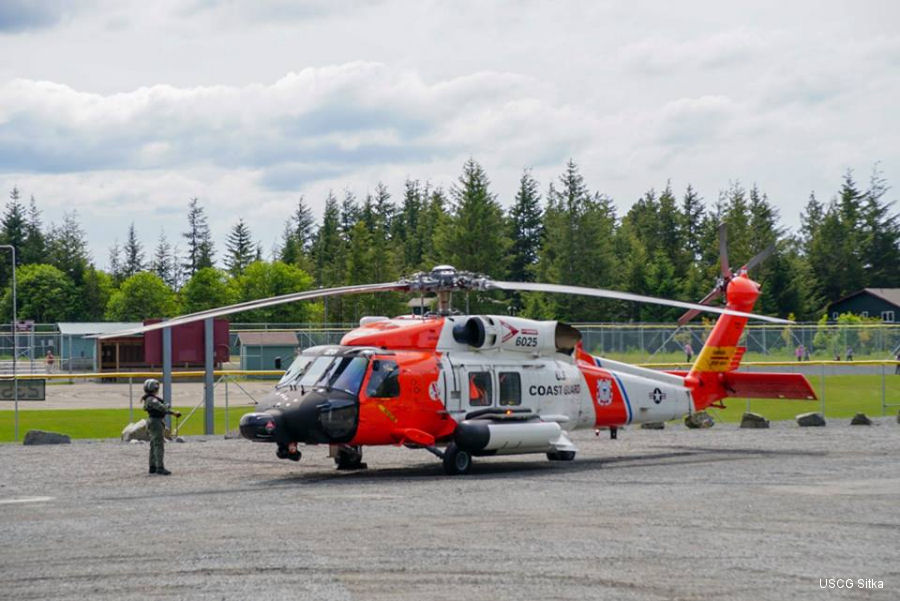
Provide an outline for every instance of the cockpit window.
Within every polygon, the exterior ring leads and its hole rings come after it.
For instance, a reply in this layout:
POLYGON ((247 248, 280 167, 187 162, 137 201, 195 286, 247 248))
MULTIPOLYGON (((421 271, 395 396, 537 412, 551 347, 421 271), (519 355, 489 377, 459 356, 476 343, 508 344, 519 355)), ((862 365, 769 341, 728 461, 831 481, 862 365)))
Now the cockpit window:
POLYGON ((292 382, 303 374, 316 357, 314 356, 300 354, 296 357, 291 364, 276 386, 281 387, 292 383, 292 382))
POLYGON ((393 398, 400 395, 399 378, 399 367, 395 360, 375 359, 372 362, 372 372, 366 388, 366 395, 371 398, 393 398))
POLYGON ((346 392, 354 396, 358 394, 369 361, 364 357, 356 356, 354 357, 336 357, 328 367, 316 383, 317 385, 346 392))
POLYGON ((297 383, 302 389, 309 389, 317 382, 325 371, 334 360, 334 356, 319 356, 314 358, 308 365, 297 383))

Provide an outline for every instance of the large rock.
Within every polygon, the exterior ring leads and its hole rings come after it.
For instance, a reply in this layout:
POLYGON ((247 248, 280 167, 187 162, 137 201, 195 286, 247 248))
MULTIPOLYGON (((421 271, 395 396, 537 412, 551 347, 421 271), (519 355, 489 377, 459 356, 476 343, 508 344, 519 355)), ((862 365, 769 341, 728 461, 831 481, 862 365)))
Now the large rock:
POLYGON ((873 423, 871 419, 864 413, 857 413, 851 420, 850 425, 862 425, 871 426, 873 423))
POLYGON ((758 414, 750 412, 746 412, 742 415, 742 419, 740 424, 740 428, 757 429, 765 429, 770 427, 770 421, 758 414))
POLYGON ((801 414, 796 416, 796 420, 799 426, 804 427, 823 427, 827 424, 824 417, 821 413, 815 412, 801 414))
POLYGON ((641 424, 641 429, 656 430, 663 430, 665 427, 665 422, 649 422, 641 424))
POLYGON ((30 430, 25 435, 23 443, 25 445, 37 445, 60 444, 70 444, 71 440, 68 435, 59 433, 36 430, 30 430))
POLYGON ((684 420, 685 426, 692 429, 700 429, 711 428, 715 423, 712 417, 704 411, 703 411, 687 415, 684 420))
POLYGON ((123 430, 121 436, 121 441, 128 442, 135 440, 146 441, 150 440, 146 419, 142 419, 137 422, 128 424, 123 430))

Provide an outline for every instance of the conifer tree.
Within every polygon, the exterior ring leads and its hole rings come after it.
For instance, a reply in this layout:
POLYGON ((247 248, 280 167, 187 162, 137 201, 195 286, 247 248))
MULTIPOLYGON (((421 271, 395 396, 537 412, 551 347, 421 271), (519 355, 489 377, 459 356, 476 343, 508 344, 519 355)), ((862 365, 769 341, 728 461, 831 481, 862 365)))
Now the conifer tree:
POLYGON ((25 237, 21 251, 22 257, 22 262, 26 264, 45 263, 47 251, 46 246, 46 238, 44 234, 40 217, 40 212, 37 207, 34 197, 31 195, 27 216, 27 220, 25 226, 25 237))
POLYGON ((226 244, 226 251, 225 262, 226 268, 230 275, 234 277, 241 275, 249 264, 256 260, 257 250, 261 250, 253 243, 249 229, 241 217, 229 233, 226 244))
POLYGON ((306 204, 304 198, 300 196, 297 206, 291 217, 286 221, 282 238, 282 244, 278 255, 281 261, 290 265, 298 265, 308 269, 308 258, 314 240, 315 222, 311 210, 306 204))
POLYGON ((188 215, 188 231, 182 233, 187 242, 187 253, 186 260, 182 266, 188 278, 192 276, 198 269, 205 267, 212 267, 214 259, 214 247, 204 208, 199 205, 199 200, 195 197, 190 200, 188 215))
POLYGON ((860 255, 866 275, 866 285, 871 287, 888 288, 900 286, 900 225, 897 214, 891 211, 892 202, 885 202, 884 197, 889 189, 877 164, 871 176, 869 188, 865 194, 865 199, 861 210, 860 255))
POLYGON ((109 259, 109 272, 113 279, 115 285, 119 285, 125 279, 122 256, 122 251, 117 238, 111 247, 110 246, 108 261, 109 259))
POLYGON ((126 279, 145 270, 143 246, 137 238, 135 230, 134 221, 129 226, 128 234, 124 248, 124 255, 123 272, 126 279))
POLYGON ((51 225, 47 238, 48 256, 49 262, 64 273, 78 286, 82 285, 84 273, 90 264, 90 260, 85 233, 78 220, 77 211, 64 213, 62 222, 59 226, 51 225))
POLYGON ((509 213, 509 235, 512 241, 509 278, 515 281, 534 281, 533 271, 539 255, 543 236, 542 210, 540 204, 540 194, 538 190, 538 184, 526 169, 521 176, 514 204, 509 213))
MULTIPOLYGON (((439 244, 439 251, 459 270, 488 274, 495 278, 504 278, 508 270, 507 252, 511 242, 506 234, 502 209, 494 194, 489 191, 490 182, 483 168, 472 158, 465 163, 462 173, 451 190, 453 209, 450 220, 439 244)), ((418 206, 415 220, 418 221, 418 206)))
POLYGON ((174 290, 179 288, 179 282, 177 276, 178 267, 176 258, 177 254, 167 239, 163 229, 160 234, 153 258, 150 265, 150 270, 154 273, 170 287, 174 290))
MULTIPOLYGON (((25 211, 18 188, 14 187, 9 194, 9 200, 6 205, 4 213, 0 222, 0 243, 15 246, 16 267, 23 264, 23 248, 26 237, 26 224, 25 211)), ((11 260, 0 261, 0 274, 4 285, 11 280, 11 260)))

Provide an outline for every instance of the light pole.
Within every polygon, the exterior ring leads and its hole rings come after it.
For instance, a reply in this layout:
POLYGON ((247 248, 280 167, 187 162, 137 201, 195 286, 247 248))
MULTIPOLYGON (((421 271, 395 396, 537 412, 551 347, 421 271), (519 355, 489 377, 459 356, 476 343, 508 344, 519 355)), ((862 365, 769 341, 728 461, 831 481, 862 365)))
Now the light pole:
POLYGON ((17 303, 16 294, 16 251, 14 245, 0 245, 0 249, 10 249, 12 256, 12 318, 13 340, 13 381, 14 403, 14 431, 15 441, 19 441, 18 397, 17 374, 16 368, 17 352, 17 324, 16 307, 17 303))

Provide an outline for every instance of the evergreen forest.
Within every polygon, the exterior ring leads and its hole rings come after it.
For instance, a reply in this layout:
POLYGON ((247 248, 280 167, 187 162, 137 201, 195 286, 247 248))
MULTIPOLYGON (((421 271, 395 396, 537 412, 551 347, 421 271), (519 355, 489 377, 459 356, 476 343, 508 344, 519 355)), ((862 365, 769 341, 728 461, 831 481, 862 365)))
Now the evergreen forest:
MULTIPOLYGON (((0 242, 17 248, 18 317, 44 323, 63 321, 132 321, 188 313, 228 304, 314 288, 390 281, 443 263, 500 279, 607 288, 697 302, 713 287, 718 273, 717 224, 726 223, 733 270, 773 242, 777 250, 751 275, 764 286, 757 312, 805 321, 819 320, 828 303, 865 287, 900 287, 900 225, 884 179, 876 165, 867 181, 859 182, 849 170, 842 177, 840 187, 824 202, 811 193, 801 215, 799 232, 790 232, 782 224, 778 207, 761 188, 732 183, 714 199, 703 199, 691 186, 677 191, 668 185, 648 191, 620 216, 612 199, 587 187, 576 163, 570 160, 557 179, 543 186, 525 169, 513 200, 500 202, 482 165, 470 158, 449 190, 410 178, 399 192, 380 184, 367 196, 328 194, 321 220, 315 220, 307 200, 300 196, 276 246, 267 256, 241 217, 230 228, 225 248, 215 248, 205 209, 198 198, 187 199, 183 230, 174 241, 161 234, 154 249, 143 248, 133 225, 109 250, 108 269, 99 269, 87 249, 87 241, 76 212, 67 213, 59 224, 44 225, 36 198, 26 201, 18 188, 11 189, 0 224, 0 242)), ((648 305, 540 294, 472 294, 454 304, 473 313, 515 314, 580 322, 667 322, 678 318, 680 310, 648 305)), ((349 323, 364 315, 394 315, 409 312, 404 295, 392 294, 346 296, 317 303, 297 303, 234 315, 236 322, 349 323)), ((11 264, 0 260, 3 315, 11 315, 11 264)))

